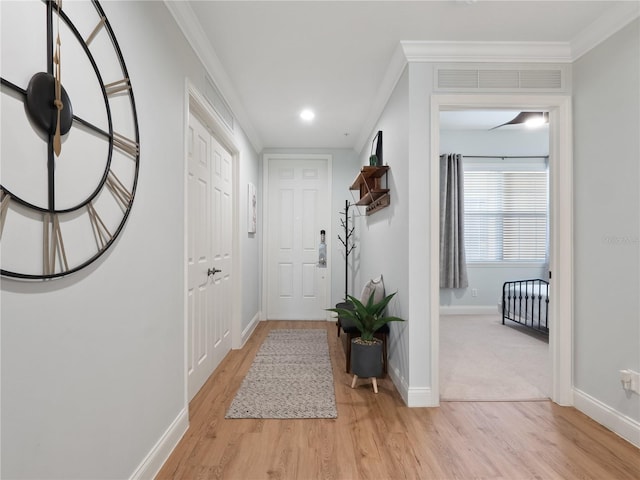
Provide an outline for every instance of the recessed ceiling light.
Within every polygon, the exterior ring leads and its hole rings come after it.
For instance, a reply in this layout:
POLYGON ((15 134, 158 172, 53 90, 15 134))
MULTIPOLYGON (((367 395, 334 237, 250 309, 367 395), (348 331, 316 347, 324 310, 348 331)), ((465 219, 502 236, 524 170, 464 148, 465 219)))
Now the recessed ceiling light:
POLYGON ((538 128, 542 126, 546 123, 547 123, 547 120, 543 114, 539 114, 541 115, 532 116, 528 119, 525 121, 525 125, 529 128, 538 128))
POLYGON ((300 118, 304 120, 305 121, 309 122, 313 120, 315 116, 315 114, 312 110, 308 109, 304 109, 300 114, 300 118))

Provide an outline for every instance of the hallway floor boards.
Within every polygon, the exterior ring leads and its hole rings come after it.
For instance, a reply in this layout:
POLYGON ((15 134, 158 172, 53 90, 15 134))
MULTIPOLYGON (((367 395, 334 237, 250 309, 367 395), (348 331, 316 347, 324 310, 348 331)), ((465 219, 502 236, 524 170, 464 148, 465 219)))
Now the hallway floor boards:
POLYGON ((549 401, 525 402, 443 402, 439 408, 407 408, 389 378, 378 380, 379 394, 374 394, 369 383, 360 380, 357 389, 350 389, 351 375, 344 372, 344 354, 336 336, 336 326, 329 322, 266 321, 260 323, 243 350, 231 351, 190 404, 190 428, 156 478, 189 480, 222 478, 229 479, 396 479, 400 478, 443 479, 630 479, 640 478, 640 451, 573 408, 561 407, 549 401), (290 420, 258 419, 226 420, 224 415, 252 362, 258 348, 270 330, 277 328, 327 328, 334 375, 338 419, 290 420))

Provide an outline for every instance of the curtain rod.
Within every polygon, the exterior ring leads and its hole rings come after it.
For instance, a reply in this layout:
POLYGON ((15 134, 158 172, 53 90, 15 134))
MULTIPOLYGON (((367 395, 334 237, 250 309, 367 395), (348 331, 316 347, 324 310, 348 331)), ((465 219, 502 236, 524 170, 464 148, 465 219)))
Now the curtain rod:
POLYGON ((534 158, 549 158, 549 155, 541 156, 532 155, 528 156, 518 156, 500 155, 486 156, 472 155, 468 155, 462 154, 463 157, 472 158, 495 158, 506 159, 504 158, 516 159, 521 158, 519 159, 534 158))

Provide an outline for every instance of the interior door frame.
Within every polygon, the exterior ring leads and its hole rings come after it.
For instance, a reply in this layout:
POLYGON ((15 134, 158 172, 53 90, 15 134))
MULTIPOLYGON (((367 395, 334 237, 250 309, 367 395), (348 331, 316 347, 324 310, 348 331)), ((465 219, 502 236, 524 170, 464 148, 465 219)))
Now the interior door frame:
POLYGON ((231 153, 232 163, 232 287, 233 293, 231 301, 231 349, 237 349, 241 347, 241 294, 240 283, 241 261, 238 254, 240 250, 239 221, 238 215, 239 207, 239 179, 238 170, 240 150, 235 141, 233 133, 191 81, 187 78, 185 89, 184 111, 183 158, 183 198, 184 216, 183 227, 183 322, 184 354, 184 408, 188 412, 188 317, 188 271, 188 211, 188 148, 189 120, 190 113, 196 115, 212 133, 219 143, 231 153))
MULTIPOLYGON (((333 156, 330 154, 296 154, 288 153, 284 154, 272 153, 263 154, 262 196, 263 214, 264 220, 262 233, 264 241, 263 247, 262 276, 261 315, 261 320, 266 320, 267 314, 268 290, 268 261, 267 254, 268 250, 269 228, 270 223, 268 206, 269 192, 269 168, 271 160, 324 160, 327 164, 327 202, 329 206, 328 221, 332 222, 332 164, 333 156)), ((332 266, 331 242, 327 241, 327 256, 325 300, 330 303, 331 299, 331 282, 332 278, 331 273, 332 266)), ((331 316, 328 311, 325 320, 330 320, 331 316)), ((334 231, 330 227, 329 232, 334 231)))
MULTIPOLYGON (((431 154, 430 171, 431 219, 439 219, 439 189, 440 111, 447 110, 496 109, 546 110, 550 112, 549 128, 550 210, 549 267, 553 274, 550 284, 550 319, 550 351, 552 367, 552 385, 551 400, 561 405, 573 405, 573 188, 572 107, 570 95, 511 95, 447 94, 431 96, 431 154)), ((439 263, 439 223, 431 221, 430 254, 431 309, 429 313, 431 329, 431 370, 432 404, 439 405, 440 392, 439 381, 439 324, 440 320, 439 263)))

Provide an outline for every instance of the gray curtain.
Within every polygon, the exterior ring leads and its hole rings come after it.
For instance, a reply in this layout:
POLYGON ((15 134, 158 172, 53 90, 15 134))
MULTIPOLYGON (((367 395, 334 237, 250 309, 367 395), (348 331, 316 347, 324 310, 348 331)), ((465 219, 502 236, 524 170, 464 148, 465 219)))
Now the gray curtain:
POLYGON ((464 204, 463 193, 464 187, 462 159, 462 154, 446 154, 440 156, 440 288, 468 288, 468 282, 464 243, 464 204))

